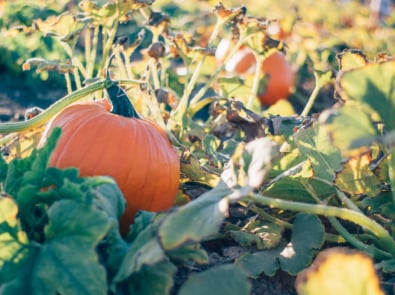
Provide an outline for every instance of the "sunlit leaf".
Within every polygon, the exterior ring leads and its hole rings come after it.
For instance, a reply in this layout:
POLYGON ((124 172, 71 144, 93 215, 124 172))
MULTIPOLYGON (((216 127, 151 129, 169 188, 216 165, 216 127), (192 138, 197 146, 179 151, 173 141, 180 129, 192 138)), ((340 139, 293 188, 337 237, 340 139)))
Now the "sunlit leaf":
POLYGON ((351 158, 344 164, 344 169, 337 174, 336 177, 335 183, 338 188, 352 195, 362 195, 375 196, 380 190, 379 186, 380 182, 376 175, 371 171, 370 166, 372 159, 371 153, 365 153, 365 154, 351 158))
MULTIPOLYGON (((392 187, 395 187, 395 148, 391 148, 390 153, 389 170, 390 179, 392 187)), ((395 190, 392 190, 393 196, 393 201, 395 204, 395 190)))
POLYGON ((257 188, 262 185, 266 178, 268 173, 272 167, 273 162, 279 157, 279 148, 277 143, 268 138, 259 138, 246 144, 240 144, 233 155, 232 160, 223 173, 229 180, 228 184, 231 188, 237 183, 242 186, 249 186, 253 188, 257 188))
POLYGON ((42 135, 43 129, 44 131, 45 126, 40 127, 32 129, 31 131, 23 132, 25 133, 16 134, 11 141, 6 144, 3 148, 3 150, 6 150, 7 157, 6 158, 7 162, 9 162, 13 159, 18 158, 24 158, 30 155, 35 147, 36 147, 42 135))
POLYGON ((337 55, 340 70, 343 71, 351 70, 352 69, 362 67, 368 64, 368 62, 367 58, 363 53, 362 51, 358 50, 347 50, 342 52, 337 55))
POLYGON ((306 184, 310 185, 314 190, 315 196, 321 200, 325 200, 333 196, 336 192, 335 188, 319 181, 313 179, 309 180, 299 177, 287 177, 275 182, 266 188, 264 189, 263 193, 267 196, 300 202, 316 203, 316 200, 312 197, 310 192, 306 188, 306 184))
POLYGON ((74 15, 69 12, 66 12, 57 16, 49 16, 46 20, 36 19, 34 23, 35 27, 45 35, 54 36, 59 37, 62 41, 71 43, 74 48, 75 43, 81 32, 87 25, 87 20, 81 20, 77 19, 74 15))
POLYGON ((320 122, 327 131, 333 144, 341 150, 344 155, 353 155, 362 153, 367 151, 373 141, 377 139, 378 133, 372 122, 371 116, 367 114, 367 112, 357 105, 347 104, 337 109, 330 109, 323 112, 320 117, 320 122))
POLYGON ((295 136, 295 141, 300 152, 309 158, 314 172, 314 176, 329 181, 333 181, 335 177, 335 173, 342 168, 341 161, 343 160, 339 150, 331 144, 329 136, 325 129, 315 123, 310 127, 299 129, 295 136))
POLYGON ((363 253, 343 248, 333 248, 324 251, 318 255, 312 266, 298 274, 296 282, 296 288, 299 295, 313 295, 317 294, 328 295, 348 294, 359 295, 367 294, 376 295, 385 295, 380 286, 379 279, 376 273, 374 264, 370 257, 363 253))
POLYGON ((5 197, 0 197, 0 285, 10 280, 18 274, 20 265, 23 263, 29 252, 29 242, 25 233, 21 229, 20 223, 17 217, 18 208, 15 202, 11 198, 5 197))
POLYGON ((338 87, 337 91, 344 100, 356 100, 367 104, 375 111, 379 114, 385 125, 388 130, 395 129, 395 60, 381 63, 372 63, 366 66, 341 73, 338 79, 338 87))

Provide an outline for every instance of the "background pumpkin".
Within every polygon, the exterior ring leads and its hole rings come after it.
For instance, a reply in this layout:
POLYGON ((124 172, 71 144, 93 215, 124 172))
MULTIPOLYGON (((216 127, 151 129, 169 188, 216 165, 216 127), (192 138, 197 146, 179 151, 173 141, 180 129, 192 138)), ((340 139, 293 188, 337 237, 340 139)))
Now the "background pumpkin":
MULTIPOLYGON (((271 106, 281 99, 287 99, 290 95, 294 82, 294 74, 291 66, 282 52, 276 51, 265 58, 261 64, 261 71, 264 75, 257 96, 262 106, 271 106)), ((233 73, 238 75, 253 74, 255 70, 256 63, 256 59, 253 52, 249 47, 241 46, 239 50, 228 60, 226 62, 225 70, 230 73, 233 73)), ((233 44, 229 39, 222 39, 218 45, 215 56, 217 65, 223 64, 227 57, 233 44)))
MULTIPOLYGON (((110 98, 117 114, 110 113, 111 105, 105 100, 73 104, 62 111, 52 120, 46 129, 40 143, 42 145, 55 126, 61 127, 62 133, 55 149, 50 158, 50 166, 61 168, 72 167, 78 167, 81 176, 109 175, 115 179, 127 202, 126 210, 120 220, 121 234, 126 235, 137 211, 139 210, 158 211, 167 210, 174 204, 178 189, 180 168, 179 157, 163 129, 153 122, 139 118, 126 95, 121 98, 118 94, 114 99, 110 93, 110 98)), ((110 87, 119 87, 114 85, 110 87)))

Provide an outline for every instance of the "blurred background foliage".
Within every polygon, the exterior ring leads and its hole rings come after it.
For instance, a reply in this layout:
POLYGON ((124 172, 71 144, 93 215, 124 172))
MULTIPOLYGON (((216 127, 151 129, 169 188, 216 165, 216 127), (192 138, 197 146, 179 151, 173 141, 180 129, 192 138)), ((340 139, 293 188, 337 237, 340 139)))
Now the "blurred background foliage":
MULTIPOLYGON (((247 8, 247 15, 273 20, 273 25, 270 29, 274 37, 283 41, 287 47, 287 57, 292 64, 297 75, 296 88, 290 100, 298 111, 303 107, 315 84, 313 70, 337 72, 338 68, 337 54, 347 48, 361 49, 369 59, 374 59, 378 53, 385 52, 391 55, 395 50, 395 12, 381 17, 371 11, 368 1, 300 0, 279 1, 267 0, 242 1, 238 0, 221 1, 227 7, 237 7, 245 4, 247 8)), ((28 58, 41 57, 50 60, 65 60, 68 56, 59 41, 34 29, 36 19, 44 20, 50 16, 66 11, 79 12, 78 0, 67 0, 10 1, 0 0, 0 79, 0 92, 7 92, 7 87, 21 88, 18 79, 23 79, 23 85, 32 95, 53 89, 66 92, 63 77, 56 73, 45 71, 38 73, 22 71, 22 65, 28 58)), ((191 36, 188 41, 191 45, 206 46, 208 37, 214 28, 215 16, 212 12, 219 1, 202 1, 156 0, 152 6, 153 10, 165 12, 170 18, 172 31, 191 36)), ((333 102, 333 85, 328 84, 321 92, 322 99, 318 99, 315 107, 318 112, 333 102)), ((119 33, 127 36, 130 40, 134 39, 140 29, 137 24, 142 22, 140 18, 137 22, 132 19, 119 28, 119 33)), ((150 41, 141 43, 141 47, 150 45, 150 41)), ((84 45, 81 41, 80 47, 82 52, 84 45)), ((225 37, 227 32, 220 32, 225 37)), ((146 38, 151 36, 149 31, 146 38)))

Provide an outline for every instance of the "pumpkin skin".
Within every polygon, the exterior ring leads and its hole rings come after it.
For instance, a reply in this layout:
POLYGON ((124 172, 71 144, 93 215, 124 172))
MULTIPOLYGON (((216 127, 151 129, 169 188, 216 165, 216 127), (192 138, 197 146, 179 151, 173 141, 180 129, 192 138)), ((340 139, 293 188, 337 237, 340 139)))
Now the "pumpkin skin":
MULTIPOLYGON (((265 85, 259 89, 257 96, 262 106, 270 106, 282 99, 288 99, 291 93, 292 87, 294 83, 294 74, 291 66, 282 52, 276 51, 265 58, 261 64, 260 68, 262 73, 264 73, 265 85)), ((227 61, 225 68, 227 72, 239 75, 244 75, 250 73, 254 73, 256 65, 256 60, 253 51, 249 47, 241 46, 239 50, 227 61)), ((217 66, 223 64, 229 52, 233 42, 227 39, 222 39, 217 48, 215 58, 216 58, 217 66)))
POLYGON ((50 166, 60 168, 75 167, 79 169, 81 176, 95 176, 102 175, 111 176, 115 179, 127 202, 126 209, 120 220, 121 235, 126 235, 129 230, 129 225, 134 222, 134 217, 138 210, 161 211, 171 208, 175 201, 179 184, 180 164, 178 155, 167 137, 166 133, 156 124, 150 121, 138 118, 130 118, 115 114, 110 112, 111 106, 107 100, 93 102, 77 103, 66 108, 53 118, 44 133, 39 145, 42 145, 55 126, 61 128, 62 132, 56 147, 50 158, 50 166))
POLYGON ((262 105, 269 106, 274 104, 281 99, 287 99, 291 92, 292 87, 294 83, 294 74, 291 66, 286 59, 283 53, 279 52, 275 52, 269 56, 263 61, 261 65, 261 69, 265 74, 267 81, 266 87, 264 89, 260 89, 257 96, 260 101, 262 105))

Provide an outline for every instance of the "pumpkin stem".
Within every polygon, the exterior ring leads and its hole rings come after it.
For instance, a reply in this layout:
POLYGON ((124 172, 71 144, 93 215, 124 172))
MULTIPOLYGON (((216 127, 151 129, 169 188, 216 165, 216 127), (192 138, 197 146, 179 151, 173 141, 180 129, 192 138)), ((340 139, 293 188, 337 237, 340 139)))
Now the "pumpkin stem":
POLYGON ((141 117, 138 114, 124 89, 120 87, 116 81, 112 80, 109 71, 110 66, 115 55, 113 53, 109 59, 109 61, 106 70, 106 79, 111 82, 106 89, 106 91, 112 105, 111 113, 122 116, 126 117, 135 118, 139 119, 141 117))

